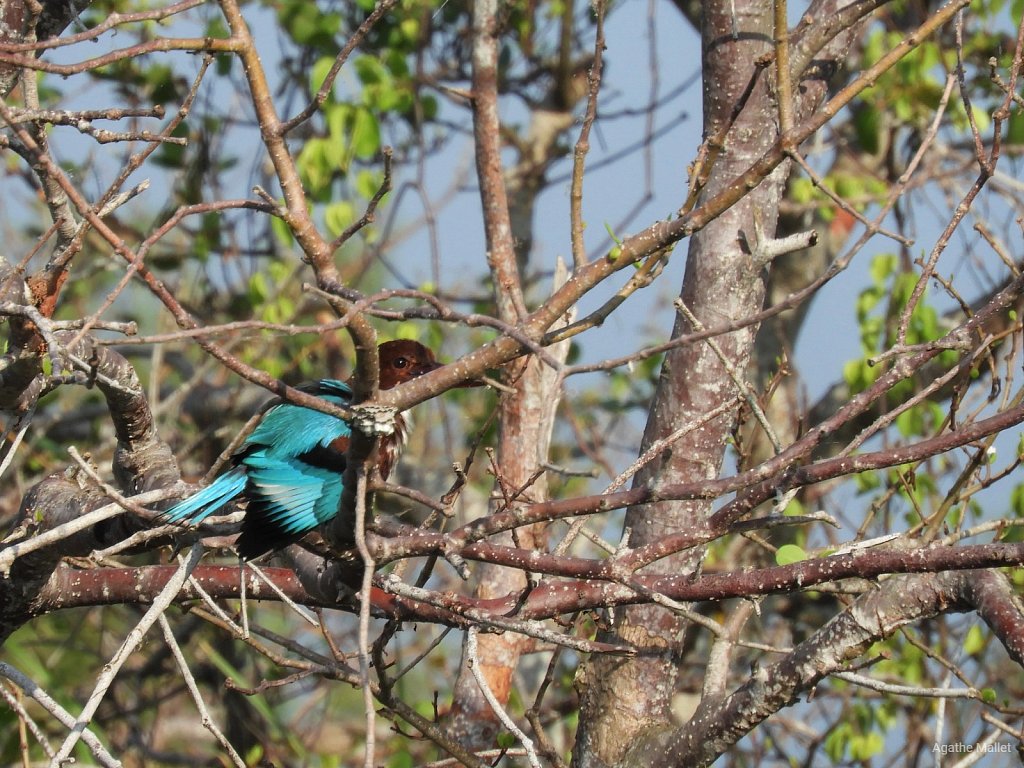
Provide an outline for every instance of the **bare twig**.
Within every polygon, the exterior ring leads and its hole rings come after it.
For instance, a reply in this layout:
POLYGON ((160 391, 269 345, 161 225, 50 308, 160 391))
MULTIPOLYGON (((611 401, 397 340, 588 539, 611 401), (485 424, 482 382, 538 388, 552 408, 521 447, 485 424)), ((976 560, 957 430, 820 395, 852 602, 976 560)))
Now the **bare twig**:
POLYGON ((163 614, 200 560, 203 552, 201 545, 195 544, 191 549, 187 560, 182 560, 180 567, 136 626, 128 635, 118 650, 99 674, 93 691, 71 729, 70 733, 50 763, 50 768, 60 768, 68 758, 100 705, 122 666, 141 644, 147 631, 163 614))
POLYGON ((195 704, 200 715, 201 723, 211 733, 227 754, 232 763, 239 768, 245 768, 246 763, 234 748, 214 721, 209 712, 193 675, 169 624, 165 616, 161 614, 158 619, 164 639, 175 661, 176 665, 195 704))
POLYGON ((364 768, 373 768, 375 761, 375 733, 376 715, 369 674, 371 660, 369 638, 369 630, 371 602, 370 598, 375 564, 366 542, 366 521, 367 516, 366 495, 366 473, 365 466, 360 466, 357 471, 355 523, 355 535, 356 545, 363 562, 363 574, 360 592, 359 629, 359 668, 363 697, 365 725, 366 726, 364 768))
POLYGON ((532 768, 542 768, 533 742, 508 714, 495 696, 479 668, 480 664, 477 655, 477 627, 472 626, 467 629, 465 645, 468 665, 487 702, 505 727, 510 731, 523 746, 526 752, 527 759, 532 768))
MULTIPOLYGON (((55 700, 26 675, 8 664, 0 661, 0 674, 16 685, 48 712, 59 722, 69 728, 75 727, 75 718, 55 700)), ((107 768, 122 768, 122 763, 111 755, 91 730, 85 728, 80 736, 82 740, 90 750, 98 762, 107 768)), ((48 748, 47 753, 52 757, 54 753, 48 748)))
POLYGON ((597 104, 600 91, 605 43, 604 32, 604 22, 606 7, 604 0, 598 0, 593 6, 595 13, 595 36, 593 61, 587 75, 588 85, 588 96, 586 109, 576 143, 574 148, 570 196, 570 218, 571 246, 574 266, 579 267, 586 263, 586 250, 583 238, 584 224, 582 209, 584 176, 586 159, 590 149, 589 136, 597 115, 597 104))

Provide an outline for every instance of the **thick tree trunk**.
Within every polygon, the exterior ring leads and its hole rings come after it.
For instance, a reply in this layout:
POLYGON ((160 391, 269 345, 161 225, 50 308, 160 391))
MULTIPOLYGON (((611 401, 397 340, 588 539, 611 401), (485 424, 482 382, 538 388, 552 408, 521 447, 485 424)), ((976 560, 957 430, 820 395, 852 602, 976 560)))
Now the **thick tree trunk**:
MULTIPOLYGON (((666 609, 650 605, 631 608, 609 618, 610 628, 600 640, 633 644, 640 652, 633 658, 592 657, 581 666, 577 678, 582 710, 572 764, 578 768, 593 768, 629 763, 631 754, 642 761, 643 744, 671 726, 670 705, 675 689, 684 619, 666 609)), ((634 485, 641 486, 697 481, 718 477, 736 416, 739 392, 724 362, 706 342, 672 350, 666 358, 645 432, 643 449, 724 405, 726 414, 683 436, 638 474, 634 485)), ((764 306, 766 265, 758 255, 755 231, 772 238, 790 164, 786 162, 746 197, 691 238, 680 301, 703 326, 712 327, 749 317, 764 306)), ((717 136, 756 74, 755 62, 773 51, 774 32, 771 3, 712 2, 703 4, 704 135, 717 136)), ((703 193, 705 199, 729 185, 778 139, 778 109, 770 66, 757 80, 714 165, 703 193)), ((668 534, 702 527, 711 507, 706 501, 675 501, 629 509, 625 523, 631 547, 642 546, 668 534)), ((747 372, 757 328, 752 326, 714 339, 730 369, 747 372)), ((648 571, 676 574, 697 570, 704 551, 696 550, 654 563, 648 571)), ((814 106, 825 92, 821 77, 811 84, 799 82, 797 118, 814 106)), ((673 337, 695 330, 681 313, 673 330, 673 337)), ((842 48, 847 37, 828 44, 842 48)))

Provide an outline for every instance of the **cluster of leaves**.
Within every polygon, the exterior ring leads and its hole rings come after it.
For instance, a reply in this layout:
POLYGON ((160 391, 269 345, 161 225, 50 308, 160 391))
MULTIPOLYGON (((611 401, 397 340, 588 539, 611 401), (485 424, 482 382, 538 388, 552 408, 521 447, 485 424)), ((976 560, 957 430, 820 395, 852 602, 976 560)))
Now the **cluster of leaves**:
MULTIPOLYGON (((896 343, 895 332, 912 296, 919 277, 911 270, 906 269, 897 255, 887 253, 874 256, 869 271, 870 284, 860 292, 856 304, 856 318, 860 333, 863 357, 846 362, 843 371, 844 378, 852 394, 859 393, 869 386, 880 376, 885 367, 872 363, 873 358, 896 343)), ((947 330, 943 325, 941 315, 926 291, 912 308, 903 343, 911 346, 939 339, 947 330)), ((920 420, 902 417, 898 425, 905 436, 925 434, 919 426, 920 420)), ((902 401, 916 385, 913 380, 905 380, 894 387, 890 395, 894 402, 902 401)), ((956 362, 956 351, 948 350, 941 353, 940 362, 947 366, 956 362)), ((940 411, 936 414, 941 422, 942 416, 940 411)))
POLYGON ((884 705, 880 706, 866 702, 855 702, 847 710, 848 717, 833 727, 826 737, 824 745, 825 752, 835 764, 841 764, 849 760, 857 762, 866 761, 883 751, 886 735, 896 723, 897 719, 890 706, 884 705))
MULTIPOLYGON (((401 150, 413 142, 426 125, 438 119, 439 105, 436 95, 424 91, 414 75, 412 58, 424 43, 421 18, 433 11, 428 3, 412 2, 403 4, 376 27, 347 68, 344 77, 334 81, 313 125, 313 136, 306 139, 297 158, 306 192, 322 209, 323 224, 335 238, 357 219, 357 201, 368 202, 377 192, 383 179, 377 162, 385 143, 401 150), (387 127, 391 132, 386 142, 384 136, 387 127)), ((302 54, 308 76, 305 86, 311 99, 324 84, 340 50, 341 30, 354 29, 362 19, 355 15, 345 18, 341 13, 298 1, 280 4, 277 9, 278 20, 302 54)), ((371 12, 373 3, 355 3, 354 14, 371 12)))

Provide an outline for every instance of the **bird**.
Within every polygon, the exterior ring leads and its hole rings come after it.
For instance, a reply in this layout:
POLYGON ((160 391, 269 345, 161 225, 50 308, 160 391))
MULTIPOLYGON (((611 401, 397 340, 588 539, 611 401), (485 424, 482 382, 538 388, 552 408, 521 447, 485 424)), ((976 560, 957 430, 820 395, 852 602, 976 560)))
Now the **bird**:
MULTIPOLYGON (((247 561, 288 546, 337 515, 342 493, 351 426, 343 419, 285 401, 272 406, 231 458, 231 468, 206 487, 166 510, 159 522, 196 525, 234 502, 245 502, 245 513, 235 547, 240 559, 247 561)), ((379 389, 388 389, 441 367, 431 350, 415 340, 396 340, 379 344, 379 389)), ((378 469, 382 478, 387 479, 407 440, 411 420, 399 412, 393 433, 381 438, 378 453, 378 469)), ((340 406, 351 404, 352 388, 342 380, 322 379, 298 386, 299 390, 340 406)))

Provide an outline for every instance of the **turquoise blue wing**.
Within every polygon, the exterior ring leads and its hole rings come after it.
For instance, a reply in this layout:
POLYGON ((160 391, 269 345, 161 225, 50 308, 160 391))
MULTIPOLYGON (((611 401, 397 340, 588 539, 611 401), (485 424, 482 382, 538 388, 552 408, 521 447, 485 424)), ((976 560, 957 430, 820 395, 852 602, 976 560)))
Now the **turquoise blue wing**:
MULTIPOLYGON (((261 422, 244 443, 239 453, 242 458, 254 449, 261 449, 266 457, 290 458, 299 456, 315 449, 328 446, 339 438, 347 438, 351 432, 349 425, 343 420, 321 412, 288 403, 281 403, 269 410, 261 422)), ((351 389, 343 382, 326 379, 299 387, 304 391, 340 405, 347 405, 351 400, 351 389)))

